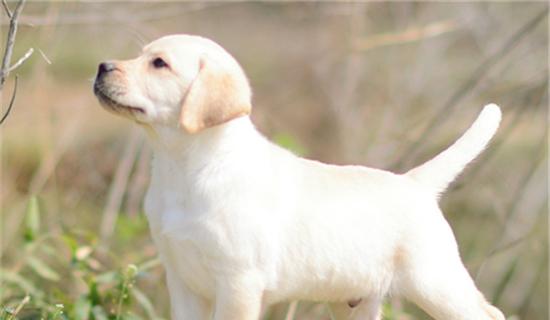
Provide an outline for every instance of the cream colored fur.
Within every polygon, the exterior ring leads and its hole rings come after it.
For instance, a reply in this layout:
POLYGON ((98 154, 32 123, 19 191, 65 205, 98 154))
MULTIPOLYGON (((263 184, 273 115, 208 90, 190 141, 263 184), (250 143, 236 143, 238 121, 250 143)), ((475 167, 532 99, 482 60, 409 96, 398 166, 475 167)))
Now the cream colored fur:
POLYGON ((386 294, 402 295, 416 303, 434 318, 441 320, 503 320, 503 314, 488 303, 477 289, 461 261, 455 238, 437 203, 438 195, 486 145, 498 127, 501 112, 496 105, 487 105, 473 126, 453 145, 430 161, 402 175, 362 166, 336 166, 300 158, 266 140, 254 127, 248 116, 250 109, 250 90, 243 72, 234 59, 218 45, 209 40, 197 36, 177 35, 162 38, 146 46, 141 56, 133 60, 115 62, 116 69, 98 77, 95 86, 99 98, 109 110, 125 115, 149 128, 155 152, 150 186, 146 197, 145 206, 153 238, 166 271, 172 309, 172 320, 257 320, 263 308, 278 301, 307 300, 329 302, 335 319, 380 319, 380 306, 386 294), (167 67, 156 67, 153 60, 161 56, 167 67), (347 305, 352 301, 359 304, 353 309, 347 305))

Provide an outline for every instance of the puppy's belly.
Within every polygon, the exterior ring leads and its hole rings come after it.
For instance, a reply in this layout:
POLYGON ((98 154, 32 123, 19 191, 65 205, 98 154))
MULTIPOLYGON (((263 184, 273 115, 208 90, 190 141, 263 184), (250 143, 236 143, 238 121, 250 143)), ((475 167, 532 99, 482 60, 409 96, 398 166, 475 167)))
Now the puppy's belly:
POLYGON ((369 263, 366 258, 359 262, 352 259, 348 261, 327 261, 323 263, 316 261, 312 264, 294 265, 296 268, 292 270, 288 269, 282 276, 277 289, 266 293, 266 298, 270 303, 288 300, 333 301, 339 301, 346 302, 362 298, 384 295, 389 290, 393 275, 393 267, 390 262, 376 259, 369 263))
POLYGON ((267 291, 265 294, 265 301, 269 304, 275 303, 283 301, 300 300, 327 302, 348 302, 370 297, 380 296, 387 292, 391 281, 386 279, 382 281, 364 277, 357 277, 353 279, 341 279, 336 278, 330 279, 307 279, 295 282, 277 290, 273 291, 267 291))
POLYGON ((302 223, 301 232, 294 232, 286 237, 285 249, 281 251, 277 287, 280 293, 274 292, 274 296, 280 294, 282 300, 297 299, 323 301, 348 301, 364 297, 384 295, 390 289, 396 265, 394 250, 398 237, 393 233, 384 231, 382 224, 360 219, 346 219, 329 221, 330 219, 319 220, 311 219, 312 224, 302 223))

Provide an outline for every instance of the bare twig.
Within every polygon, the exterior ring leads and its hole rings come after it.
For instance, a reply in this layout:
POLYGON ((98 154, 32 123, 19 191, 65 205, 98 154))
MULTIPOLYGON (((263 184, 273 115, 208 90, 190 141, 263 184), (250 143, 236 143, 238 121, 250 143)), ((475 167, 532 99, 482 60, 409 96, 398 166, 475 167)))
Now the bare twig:
POLYGON ((9 114, 11 110, 15 100, 17 89, 18 78, 16 74, 15 80, 14 87, 11 99, 7 109, 5 113, 2 117, 0 121, 0 125, 3 123, 9 114))
MULTIPOLYGON (((0 92, 2 91, 5 82, 10 72, 14 70, 32 55, 33 49, 29 49, 26 54, 13 65, 10 66, 13 49, 15 43, 15 39, 17 31, 18 19, 23 7, 25 0, 20 0, 17 4, 15 10, 11 12, 7 4, 6 0, 2 0, 2 4, 6 13, 10 20, 10 25, 3 58, 2 59, 2 64, 0 70, 0 92)), ((12 109, 14 103, 17 90, 17 75, 16 77, 12 97, 5 113, 0 120, 0 125, 4 122, 12 109)))
MULTIPOLYGON (((10 71, 10 63, 16 36, 18 20, 20 14, 23 8, 23 6, 26 0, 20 0, 17 4, 15 9, 11 15, 10 20, 10 25, 4 54, 0 71, 0 91, 2 90, 3 86, 8 75, 10 71)), ((4 4, 5 8, 7 8, 7 4, 4 4)), ((7 10, 9 14, 9 9, 7 9, 7 10)))
POLYGON ((514 34, 493 54, 482 62, 467 81, 449 98, 439 112, 422 132, 416 143, 410 144, 401 155, 397 157, 397 161, 391 166, 393 170, 401 169, 401 167, 416 156, 420 145, 423 141, 427 141, 432 132, 442 124, 446 118, 450 116, 451 112, 466 95, 468 93, 475 88, 480 81, 489 70, 509 52, 520 43, 524 36, 531 32, 548 14, 548 9, 544 9, 528 22, 514 34))
POLYGON ((33 54, 34 50, 33 48, 29 48, 29 50, 14 64, 7 69, 8 73, 14 70, 21 65, 25 61, 33 54))
POLYGON ((12 14, 11 10, 10 10, 6 0, 2 0, 2 4, 6 13, 6 14, 10 19, 12 18, 12 14))

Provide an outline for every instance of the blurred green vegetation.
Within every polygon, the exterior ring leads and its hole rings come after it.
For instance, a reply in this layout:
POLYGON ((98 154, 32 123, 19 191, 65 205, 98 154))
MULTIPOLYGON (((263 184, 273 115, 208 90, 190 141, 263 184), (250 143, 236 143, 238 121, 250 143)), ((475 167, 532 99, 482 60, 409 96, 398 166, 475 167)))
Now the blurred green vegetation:
MULTIPOLYGON (((98 61, 137 56, 142 45, 157 37, 168 33, 191 33, 210 37, 232 52, 248 74, 254 90, 254 122, 270 139, 298 154, 330 163, 366 165, 403 172, 439 152, 466 128, 485 103, 495 102, 503 107, 504 120, 494 142, 443 197, 441 205, 457 237, 465 263, 484 294, 513 319, 548 319, 547 169, 548 37, 546 15, 525 32, 521 32, 536 16, 548 10, 547 3, 404 3, 183 3, 29 2, 24 9, 13 58, 17 59, 31 47, 36 51, 19 70, 18 94, 14 110, 2 128, 1 225, 0 319, 169 319, 169 305, 162 266, 158 263, 141 205, 148 178, 149 148, 132 124, 103 112, 94 98, 90 88, 98 61), (110 211, 117 217, 106 235, 99 233, 110 211), (113 187, 116 178, 122 181, 123 191, 113 187)), ((384 319, 428 319, 419 309, 396 297, 389 297, 384 307, 384 319)), ((299 302, 294 319, 329 319, 323 304, 299 302)), ((267 309, 265 319, 284 319, 290 306, 283 304, 267 309)), ((6 106, 13 86, 13 75, 1 95, 2 106, 6 106)), ((1 18, 2 37, 7 33, 7 19, 1 18)))

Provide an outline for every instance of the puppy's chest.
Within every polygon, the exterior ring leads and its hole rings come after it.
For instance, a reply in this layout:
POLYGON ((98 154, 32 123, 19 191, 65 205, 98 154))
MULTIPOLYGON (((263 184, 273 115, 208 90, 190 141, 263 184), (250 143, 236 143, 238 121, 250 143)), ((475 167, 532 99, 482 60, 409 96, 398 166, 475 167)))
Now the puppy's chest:
POLYGON ((182 281, 194 291, 206 297, 213 297, 216 284, 215 280, 227 272, 229 266, 236 269, 246 268, 254 265, 257 259, 254 241, 250 240, 251 233, 243 230, 231 220, 240 218, 215 210, 207 210, 210 206, 197 202, 192 205, 184 205, 184 197, 177 197, 169 192, 160 193, 153 189, 148 194, 146 200, 146 211, 149 219, 152 234, 162 260, 168 270, 177 274, 175 278, 182 281))
POLYGON ((212 231, 201 219, 201 203, 192 198, 188 198, 184 189, 173 189, 159 183, 153 178, 145 200, 145 209, 150 225, 152 235, 162 261, 168 272, 176 273, 172 278, 184 282, 188 287, 206 297, 212 296, 215 285, 213 274, 211 270, 211 261, 212 252, 219 250, 212 246, 215 235, 212 231))
POLYGON ((204 167, 201 174, 195 174, 192 179, 183 171, 174 170, 169 164, 156 162, 153 166, 150 186, 145 199, 145 210, 149 220, 152 234, 164 264, 191 288, 205 296, 211 296, 215 283, 214 277, 219 278, 230 272, 237 272, 251 268, 266 270, 274 270, 273 264, 277 241, 272 240, 278 233, 273 231, 277 224, 270 223, 269 215, 264 214, 265 196, 247 197, 245 180, 234 178, 238 175, 221 174, 219 170, 204 167))

